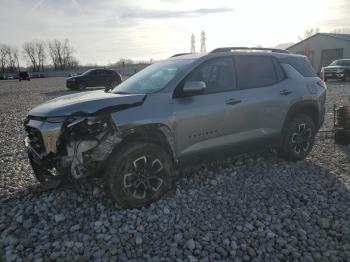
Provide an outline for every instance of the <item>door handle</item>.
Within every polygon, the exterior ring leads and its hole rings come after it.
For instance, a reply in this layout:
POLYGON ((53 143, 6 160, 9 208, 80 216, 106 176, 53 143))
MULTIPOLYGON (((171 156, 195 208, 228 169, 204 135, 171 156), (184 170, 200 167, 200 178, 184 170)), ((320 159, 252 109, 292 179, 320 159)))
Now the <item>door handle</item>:
POLYGON ((229 105, 233 105, 243 102, 239 99, 232 98, 225 101, 225 103, 229 105))
POLYGON ((293 92, 289 90, 284 89, 280 91, 280 94, 283 95, 288 95, 292 93, 293 93, 293 92))

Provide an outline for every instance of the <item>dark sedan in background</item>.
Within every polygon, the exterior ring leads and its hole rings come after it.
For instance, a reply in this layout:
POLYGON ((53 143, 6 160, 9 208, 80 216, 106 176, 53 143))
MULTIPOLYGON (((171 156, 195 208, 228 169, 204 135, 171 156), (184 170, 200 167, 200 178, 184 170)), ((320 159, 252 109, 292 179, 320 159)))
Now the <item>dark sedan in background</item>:
POLYGON ((30 75, 29 73, 24 71, 20 71, 18 74, 18 80, 20 81, 25 80, 30 81, 30 75))
POLYGON ((107 90, 112 88, 122 82, 121 76, 120 74, 112 70, 106 69, 90 69, 82 74, 74 76, 67 78, 66 83, 66 87, 69 89, 78 89, 82 90, 88 87, 105 87, 107 90))
POLYGON ((330 79, 337 79, 341 80, 345 82, 346 81, 350 78, 350 59, 339 59, 341 60, 336 60, 332 62, 329 66, 323 68, 324 80, 326 81, 330 79))

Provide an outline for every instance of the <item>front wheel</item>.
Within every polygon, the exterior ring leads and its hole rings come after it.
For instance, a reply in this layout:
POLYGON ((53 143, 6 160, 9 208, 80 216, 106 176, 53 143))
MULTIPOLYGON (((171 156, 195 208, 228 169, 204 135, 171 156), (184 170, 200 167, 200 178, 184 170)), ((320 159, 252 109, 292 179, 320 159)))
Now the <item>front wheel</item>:
POLYGON ((122 208, 134 208, 146 206, 156 201, 169 189, 174 172, 173 161, 167 152, 159 146, 151 143, 144 142, 127 145, 113 155, 106 175, 106 185, 114 201, 122 208))
POLYGON ((287 160, 296 161, 304 159, 308 155, 312 149, 314 143, 315 133, 315 125, 311 117, 304 115, 300 115, 294 118, 293 118, 291 122, 286 127, 282 145, 279 151, 281 157, 287 160))
POLYGON ((105 92, 107 92, 111 90, 119 84, 119 81, 115 80, 112 81, 108 84, 105 86, 105 92))

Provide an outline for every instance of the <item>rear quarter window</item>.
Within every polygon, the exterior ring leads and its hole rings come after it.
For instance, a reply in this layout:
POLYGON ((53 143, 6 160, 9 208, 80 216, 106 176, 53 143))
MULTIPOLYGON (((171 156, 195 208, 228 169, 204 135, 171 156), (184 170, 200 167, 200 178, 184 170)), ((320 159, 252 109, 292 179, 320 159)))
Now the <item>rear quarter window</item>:
POLYGON ((281 81, 285 78, 284 73, 279 64, 276 60, 269 56, 235 56, 234 58, 237 75, 238 89, 245 89, 261 87, 268 86, 275 84, 281 81))
POLYGON ((315 71, 309 62, 306 57, 286 57, 288 58, 283 58, 279 59, 280 62, 284 64, 289 64, 303 76, 306 77, 317 77, 317 75, 315 71))

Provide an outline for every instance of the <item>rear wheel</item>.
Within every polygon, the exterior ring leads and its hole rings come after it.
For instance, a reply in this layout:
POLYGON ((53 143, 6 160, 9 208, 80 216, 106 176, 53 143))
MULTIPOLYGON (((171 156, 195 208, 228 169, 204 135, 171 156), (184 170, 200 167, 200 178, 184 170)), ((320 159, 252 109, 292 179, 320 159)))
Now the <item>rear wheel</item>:
POLYGON ((288 125, 285 131, 283 142, 281 147, 279 151, 281 157, 287 160, 296 161, 304 159, 309 153, 312 149, 314 143, 315 133, 315 125, 313 121, 310 116, 304 115, 299 115, 293 119, 288 125))
POLYGON ((122 208, 134 208, 146 206, 155 201, 157 201, 170 186, 174 171, 173 163, 168 153, 159 146, 151 143, 134 143, 126 146, 117 152, 112 158, 106 176, 106 185, 114 201, 122 208))

